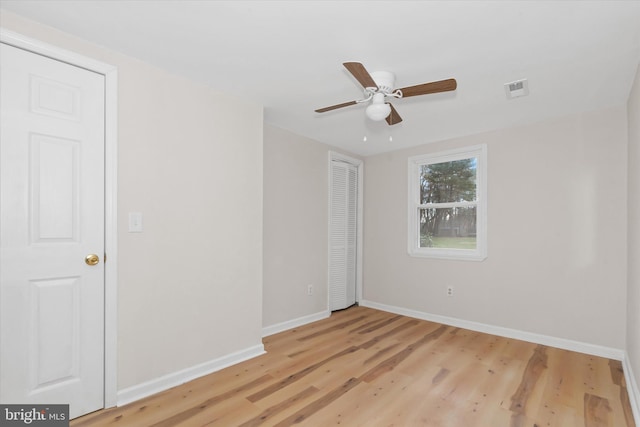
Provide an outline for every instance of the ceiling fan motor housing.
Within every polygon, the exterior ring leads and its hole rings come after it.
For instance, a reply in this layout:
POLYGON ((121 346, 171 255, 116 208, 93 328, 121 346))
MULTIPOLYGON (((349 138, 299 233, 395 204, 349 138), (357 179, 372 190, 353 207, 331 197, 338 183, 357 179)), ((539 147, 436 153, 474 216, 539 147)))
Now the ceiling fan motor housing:
POLYGON ((381 92, 385 94, 390 94, 393 90, 395 86, 395 77, 394 73, 385 71, 376 71, 369 74, 375 82, 378 87, 378 92, 381 92))

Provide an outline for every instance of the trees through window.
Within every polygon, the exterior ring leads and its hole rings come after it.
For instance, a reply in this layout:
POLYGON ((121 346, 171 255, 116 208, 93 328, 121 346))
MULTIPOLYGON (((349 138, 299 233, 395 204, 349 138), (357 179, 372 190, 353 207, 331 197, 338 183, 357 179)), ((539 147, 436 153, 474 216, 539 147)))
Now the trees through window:
POLYGON ((485 166, 486 148, 484 145, 468 149, 451 151, 409 158, 409 186, 410 192, 409 215, 409 251, 411 255, 442 258, 483 259, 486 255, 486 227, 485 166))

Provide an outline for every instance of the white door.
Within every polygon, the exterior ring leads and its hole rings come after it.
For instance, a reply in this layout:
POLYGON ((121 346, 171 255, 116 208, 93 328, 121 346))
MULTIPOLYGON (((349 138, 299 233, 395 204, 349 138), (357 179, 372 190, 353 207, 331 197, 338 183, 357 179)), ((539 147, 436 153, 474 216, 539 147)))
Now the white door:
POLYGON ((0 363, 0 400, 4 403, 37 404, 70 404, 71 418, 103 407, 104 391, 104 76, 4 44, 0 44, 0 363), (84 258, 91 254, 98 255, 98 263, 92 266, 84 258))
POLYGON ((356 273, 357 242, 358 170, 354 165, 340 161, 331 161, 330 202, 330 248, 329 273, 330 311, 347 308, 356 302, 356 273))

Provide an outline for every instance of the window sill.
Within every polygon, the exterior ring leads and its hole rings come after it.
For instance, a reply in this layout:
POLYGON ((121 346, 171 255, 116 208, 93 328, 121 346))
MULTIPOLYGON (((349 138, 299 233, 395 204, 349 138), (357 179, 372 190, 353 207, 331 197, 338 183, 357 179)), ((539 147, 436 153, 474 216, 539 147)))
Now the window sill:
POLYGON ((413 249, 408 252, 411 257, 439 259, 453 260, 466 261, 484 261, 487 257, 487 255, 478 251, 447 250, 427 250, 422 248, 420 249, 413 249))

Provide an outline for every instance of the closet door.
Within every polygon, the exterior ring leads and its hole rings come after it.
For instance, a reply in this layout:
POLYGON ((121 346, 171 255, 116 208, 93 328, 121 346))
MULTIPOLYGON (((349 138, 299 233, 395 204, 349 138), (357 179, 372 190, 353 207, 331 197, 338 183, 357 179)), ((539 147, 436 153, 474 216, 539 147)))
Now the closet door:
POLYGON ((357 244, 358 170, 354 165, 340 161, 331 161, 330 202, 330 240, 329 277, 330 307, 332 311, 346 308, 356 303, 356 276, 357 244))
POLYGON ((104 404, 104 372, 105 214, 105 80, 103 75, 5 44, 0 45, 0 191, 0 403, 28 405, 69 404, 71 418, 102 408, 104 404))

